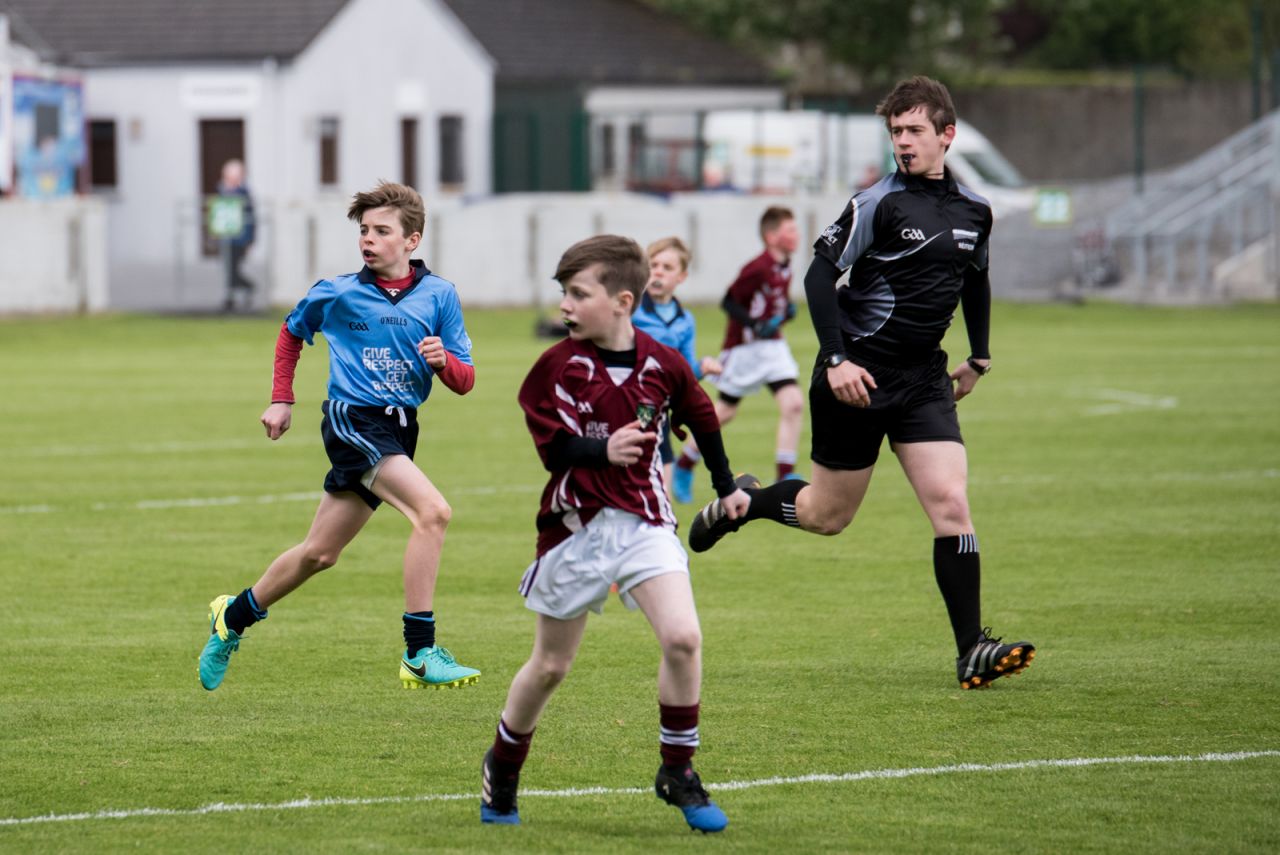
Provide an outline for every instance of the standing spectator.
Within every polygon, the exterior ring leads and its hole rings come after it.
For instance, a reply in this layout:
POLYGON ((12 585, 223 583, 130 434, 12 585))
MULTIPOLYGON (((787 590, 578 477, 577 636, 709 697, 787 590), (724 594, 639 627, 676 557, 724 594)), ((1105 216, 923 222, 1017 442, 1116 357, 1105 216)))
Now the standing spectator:
POLYGON ((241 227, 238 234, 220 236, 221 252, 224 266, 226 293, 223 309, 228 312, 236 310, 238 303, 241 310, 248 310, 251 304, 255 283, 243 274, 240 268, 245 256, 255 240, 256 225, 253 201, 245 182, 245 167, 240 159, 232 159, 223 164, 217 190, 219 196, 241 197, 242 203, 241 227))

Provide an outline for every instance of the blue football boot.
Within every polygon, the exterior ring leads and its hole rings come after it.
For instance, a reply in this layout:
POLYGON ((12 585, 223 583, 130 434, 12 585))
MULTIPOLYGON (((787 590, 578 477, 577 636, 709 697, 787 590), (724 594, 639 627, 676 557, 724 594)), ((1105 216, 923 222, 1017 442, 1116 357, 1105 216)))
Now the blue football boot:
POLYGON ((680 808, 686 821, 692 830, 709 833, 723 831, 729 823, 721 808, 711 801, 696 772, 689 765, 679 776, 669 774, 664 766, 659 768, 655 781, 655 791, 658 797, 667 803, 680 808))

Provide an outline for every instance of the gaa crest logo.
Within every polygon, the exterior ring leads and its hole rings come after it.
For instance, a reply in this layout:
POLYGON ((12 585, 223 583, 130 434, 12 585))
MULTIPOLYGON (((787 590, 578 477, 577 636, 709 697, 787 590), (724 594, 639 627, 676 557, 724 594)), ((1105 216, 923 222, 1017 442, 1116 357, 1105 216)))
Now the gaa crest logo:
POLYGON ((640 423, 642 428, 647 428, 653 421, 657 414, 656 406, 651 403, 643 402, 637 405, 636 412, 636 418, 640 423))

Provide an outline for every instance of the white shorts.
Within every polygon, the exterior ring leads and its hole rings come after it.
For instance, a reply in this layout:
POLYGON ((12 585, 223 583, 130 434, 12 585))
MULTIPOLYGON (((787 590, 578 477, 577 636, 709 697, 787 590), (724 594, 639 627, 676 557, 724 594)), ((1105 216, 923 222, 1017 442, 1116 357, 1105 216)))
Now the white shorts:
POLYGON ((584 527, 537 559, 525 572, 520 584, 527 608, 550 617, 567 620, 582 616, 588 609, 601 614, 613 584, 617 585, 620 598, 627 608, 634 610, 639 606, 628 592, 638 584, 656 576, 671 573, 688 573, 688 557, 675 532, 668 527, 652 525, 633 514, 605 507, 584 527))
POLYGON ((780 338, 745 343, 721 352, 720 360, 724 368, 723 373, 711 380, 721 393, 736 398, 745 398, 767 384, 798 379, 798 367, 785 340, 780 338))

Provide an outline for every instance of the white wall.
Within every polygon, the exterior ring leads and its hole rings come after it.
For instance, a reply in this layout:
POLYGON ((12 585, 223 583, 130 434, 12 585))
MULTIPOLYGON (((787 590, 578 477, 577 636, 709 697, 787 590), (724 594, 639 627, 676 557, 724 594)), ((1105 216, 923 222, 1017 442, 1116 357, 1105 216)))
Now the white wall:
POLYGON ((108 309, 105 221, 103 204, 94 199, 69 199, 42 201, 7 199, 0 202, 0 235, 4 236, 5 251, 0 253, 0 314, 11 313, 101 311, 108 309))
POLYGON ((463 115, 467 195, 490 192, 490 118, 493 106, 493 62, 440 0, 352 0, 298 57, 282 80, 283 97, 278 120, 279 133, 297 144, 279 149, 280 162, 274 167, 288 176, 288 196, 307 199, 318 191, 318 119, 323 116, 340 116, 339 183, 335 190, 346 196, 374 185, 380 179, 401 179, 401 118, 418 119, 418 188, 429 201, 438 195, 438 121, 442 115, 463 115))
MULTIPOLYGON (((551 278, 561 253, 574 242, 597 233, 620 233, 645 244, 664 236, 677 235, 689 244, 694 255, 689 277, 677 294, 690 303, 718 302, 743 265, 763 250, 758 234, 758 218, 771 203, 792 207, 800 229, 802 242, 794 260, 793 299, 803 300, 802 278, 811 258, 810 246, 823 229, 838 216, 847 201, 845 197, 781 197, 692 194, 676 195, 666 202, 647 195, 600 193, 596 194, 511 194, 469 204, 451 201, 429 207, 427 231, 419 255, 433 271, 455 283, 466 306, 526 306, 540 303, 550 309, 558 300, 559 287, 551 278)), ((318 279, 360 268, 356 227, 345 220, 345 199, 302 204, 291 210, 279 233, 284 257, 305 260, 280 280, 272 302, 290 306, 318 279)))
POLYGON ((293 63, 278 66, 272 61, 236 64, 91 69, 84 73, 86 110, 90 118, 115 119, 117 127, 118 188, 100 196, 107 206, 112 302, 118 308, 213 308, 222 300, 222 272, 219 260, 200 255, 200 121, 207 118, 244 120, 247 176, 260 221, 259 236, 246 261, 247 274, 267 289, 281 276, 296 278, 299 261, 276 250, 276 234, 302 199, 344 199, 382 179, 401 179, 400 118, 414 116, 419 120, 418 174, 420 189, 431 203, 438 195, 438 117, 443 114, 464 115, 467 193, 488 193, 493 63, 439 0, 351 0, 293 63), (323 115, 339 118, 339 184, 330 190, 319 186, 318 119, 323 115), (397 50, 385 50, 388 32, 397 34, 397 50))

